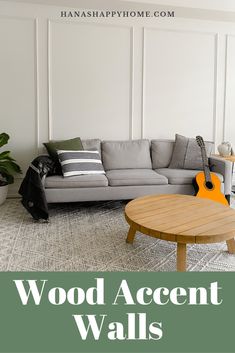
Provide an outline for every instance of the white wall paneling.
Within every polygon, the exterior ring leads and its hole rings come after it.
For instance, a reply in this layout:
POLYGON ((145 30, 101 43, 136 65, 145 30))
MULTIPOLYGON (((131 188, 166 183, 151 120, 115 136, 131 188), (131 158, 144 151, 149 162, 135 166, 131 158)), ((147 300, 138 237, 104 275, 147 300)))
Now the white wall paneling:
POLYGON ((216 72, 216 34, 187 31, 148 28, 144 28, 144 59, 143 70, 144 74, 143 85, 143 137, 149 138, 153 138, 157 135, 163 138, 174 137, 175 132, 193 136, 199 134, 203 134, 206 139, 215 140, 215 118, 216 72))
POLYGON ((24 170, 28 167, 28 161, 38 154, 38 127, 39 123, 38 108, 38 82, 37 78, 38 74, 37 65, 37 20, 32 18, 0 17, 0 45, 1 49, 0 62, 0 74, 1 80, 0 89, 1 105, 0 103, 1 131, 9 132, 10 138, 9 147, 13 152, 14 157, 17 159, 24 170))
POLYGON ((226 80, 225 99, 224 130, 224 140, 231 141, 235 149, 235 64, 234 66, 235 60, 235 35, 226 35, 227 42, 226 49, 226 76, 225 74, 226 80))
POLYGON ((132 138, 132 88, 133 66, 133 32, 132 28, 121 26, 87 23, 61 22, 49 21, 48 59, 49 65, 49 138, 55 139, 71 138, 74 134, 92 138, 99 137, 105 139, 127 139, 132 138))
MULTIPOLYGON (((235 69, 234 65, 235 61, 235 35, 226 34, 226 55, 225 78, 225 93, 224 116, 224 132, 223 141, 230 141, 233 146, 234 151, 235 149, 235 69)), ((235 184, 235 171, 234 169, 233 180, 233 184, 235 184)))
MULTIPOLYGON (((14 156, 25 171, 29 163, 42 149, 42 143, 50 139, 60 139, 78 136, 83 138, 120 139, 155 138, 173 138, 176 132, 190 136, 200 134, 218 144, 222 139, 229 140, 235 145, 235 98, 235 24, 233 23, 185 18, 157 19, 100 19, 60 18, 61 7, 0 1, 0 100, 0 131, 6 131, 11 135, 10 148, 14 156)), ((17 183, 11 193, 16 195, 17 183)))

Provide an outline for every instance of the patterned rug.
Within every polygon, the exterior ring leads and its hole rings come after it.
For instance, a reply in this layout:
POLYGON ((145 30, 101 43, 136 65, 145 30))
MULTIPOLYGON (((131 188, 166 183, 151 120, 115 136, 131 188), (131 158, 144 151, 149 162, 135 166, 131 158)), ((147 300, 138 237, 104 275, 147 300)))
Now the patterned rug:
MULTIPOLYGON (((125 220, 123 211, 126 203, 121 201, 111 202, 64 204, 50 206, 50 223, 34 222, 31 217, 21 205, 19 200, 8 200, 0 208, 0 271, 176 271, 176 244, 156 239, 137 233, 133 246, 125 242, 128 226, 125 220)), ((225 242, 220 244, 188 245, 187 257, 188 271, 235 271, 235 255, 228 254, 225 242)))

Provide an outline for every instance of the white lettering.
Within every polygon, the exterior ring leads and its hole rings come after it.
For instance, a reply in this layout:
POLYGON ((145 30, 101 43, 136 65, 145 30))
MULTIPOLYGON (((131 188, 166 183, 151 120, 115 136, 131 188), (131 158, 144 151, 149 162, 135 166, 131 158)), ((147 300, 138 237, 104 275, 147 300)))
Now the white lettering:
POLYGON ((14 280, 15 284, 21 299, 23 305, 27 305, 28 303, 29 298, 31 294, 35 303, 35 305, 39 305, 41 301, 42 295, 44 290, 45 284, 47 281, 48 280, 43 280, 39 281, 42 282, 41 290, 39 291, 37 284, 37 280, 27 280, 26 282, 28 283, 29 287, 29 289, 27 293, 24 286, 24 280, 14 280))
POLYGON ((131 294, 129 287, 126 280, 122 280, 120 287, 119 287, 117 295, 113 303, 113 305, 118 305, 117 301, 119 297, 123 297, 125 300, 125 305, 135 305, 134 301, 131 294))
POLYGON ((89 332, 90 330, 95 340, 99 340, 102 329, 106 315, 102 314, 104 315, 99 315, 100 319, 100 321, 99 325, 98 325, 96 317, 98 316, 96 315, 73 315, 76 324, 82 340, 86 340, 89 332), (88 324, 86 327, 85 325, 83 317, 85 316, 88 320, 88 324))

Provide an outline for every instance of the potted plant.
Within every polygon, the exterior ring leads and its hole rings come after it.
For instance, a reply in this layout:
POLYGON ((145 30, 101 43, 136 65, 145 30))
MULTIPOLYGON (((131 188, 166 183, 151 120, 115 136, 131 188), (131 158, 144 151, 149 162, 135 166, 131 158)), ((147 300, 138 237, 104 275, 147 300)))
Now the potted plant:
MULTIPOLYGON (((4 202, 7 196, 8 188, 8 184, 12 184, 14 181, 14 174, 18 173, 22 173, 20 167, 16 164, 14 159, 10 156, 10 151, 2 151, 4 152, 0 152, 0 205, 4 202)), ((9 135, 5 133, 1 133, 3 134, 0 134, 0 148, 6 144, 7 144, 9 139, 9 135)))

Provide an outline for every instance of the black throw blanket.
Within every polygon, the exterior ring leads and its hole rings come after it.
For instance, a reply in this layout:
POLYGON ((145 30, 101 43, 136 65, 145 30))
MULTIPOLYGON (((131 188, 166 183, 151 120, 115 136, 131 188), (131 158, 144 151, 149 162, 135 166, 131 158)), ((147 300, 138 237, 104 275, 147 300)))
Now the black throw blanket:
POLYGON ((22 204, 35 220, 39 220, 41 219, 48 220, 49 216, 48 207, 42 182, 42 178, 47 175, 51 175, 55 174, 55 164, 50 157, 45 155, 46 156, 40 156, 34 159, 27 171, 25 178, 24 178, 19 190, 19 194, 22 195, 22 204))

